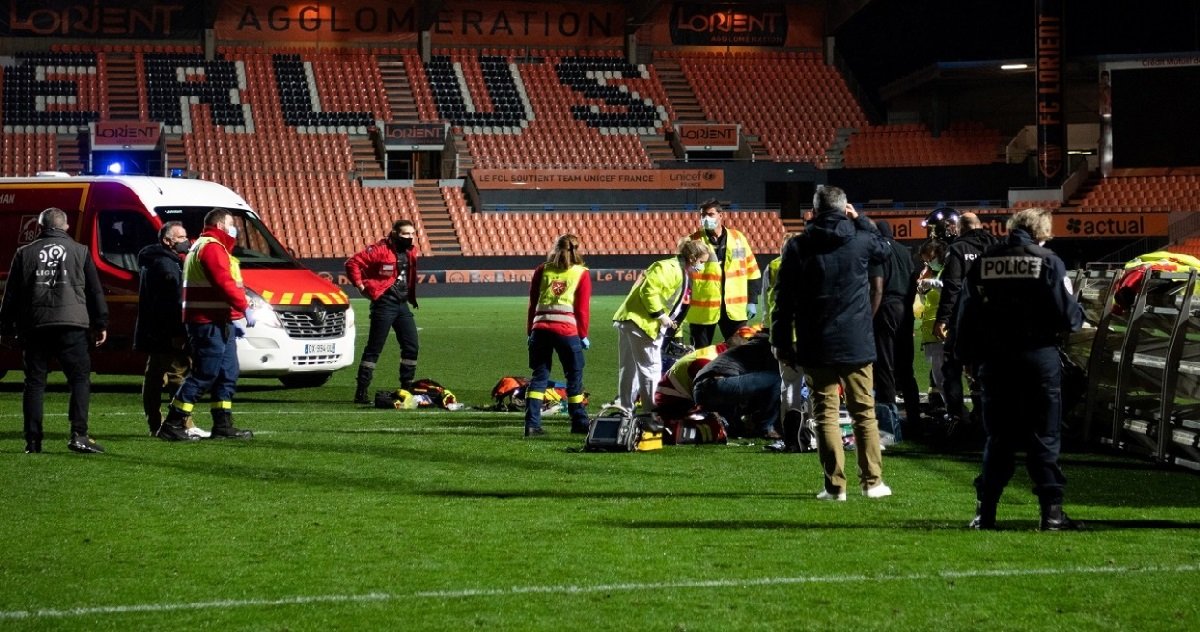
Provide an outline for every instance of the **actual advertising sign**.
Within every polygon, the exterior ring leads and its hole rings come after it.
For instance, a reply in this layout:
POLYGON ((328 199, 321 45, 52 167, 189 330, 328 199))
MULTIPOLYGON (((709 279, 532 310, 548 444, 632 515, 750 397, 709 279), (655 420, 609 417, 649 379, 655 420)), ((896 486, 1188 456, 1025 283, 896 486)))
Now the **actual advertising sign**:
POLYGON ((157 147, 161 134, 161 123, 155 122, 125 121, 103 121, 92 124, 92 148, 97 151, 130 149, 137 150, 152 150, 157 147))

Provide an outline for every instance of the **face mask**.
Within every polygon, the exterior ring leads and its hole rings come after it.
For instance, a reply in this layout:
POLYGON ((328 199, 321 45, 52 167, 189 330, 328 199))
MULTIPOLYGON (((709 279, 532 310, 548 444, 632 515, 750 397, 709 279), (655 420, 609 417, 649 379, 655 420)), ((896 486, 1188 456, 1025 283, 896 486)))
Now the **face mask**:
POLYGON ((413 239, 410 237, 400 236, 398 235, 393 238, 393 242, 398 250, 405 251, 412 247, 413 239))
POLYGON ((703 216, 701 219, 701 226, 703 230, 710 231, 716 230, 718 226, 718 218, 711 216, 703 216))
POLYGON ((931 269, 935 272, 940 273, 943 269, 943 263, 935 261, 930 261, 928 264, 931 269))
POLYGON ((189 252, 190 248, 190 243, 186 240, 173 243, 173 249, 176 253, 181 254, 185 254, 189 252))
POLYGON ((694 273, 698 273, 702 271, 705 264, 698 262, 688 266, 688 270, 694 273))
POLYGON ((226 226, 224 230, 229 237, 236 239, 238 235, 238 230, 236 226, 232 224, 226 226))

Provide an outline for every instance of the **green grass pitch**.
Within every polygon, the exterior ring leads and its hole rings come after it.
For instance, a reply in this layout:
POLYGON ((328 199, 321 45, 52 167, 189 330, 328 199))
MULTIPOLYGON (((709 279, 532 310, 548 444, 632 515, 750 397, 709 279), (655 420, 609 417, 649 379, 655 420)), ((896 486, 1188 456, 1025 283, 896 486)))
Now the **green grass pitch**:
MULTIPOLYGON (((238 425, 257 431, 253 441, 167 444, 145 436, 136 377, 96 376, 91 410, 93 434, 109 449, 107 455, 83 456, 66 451, 65 387, 59 374, 47 398, 47 441, 42 455, 22 455, 19 371, 0 383, 0 630, 793 630, 798 629, 1193 630, 1200 626, 1200 477, 1135 459, 1075 453, 1064 455, 1069 512, 1092 527, 1081 533, 1037 533, 1037 504, 1021 471, 1002 500, 999 532, 969 532, 978 451, 940 453, 910 442, 884 452, 885 478, 896 494, 888 499, 825 503, 812 498, 822 482, 816 456, 765 454, 760 442, 675 447, 637 454, 582 454, 562 415, 549 418, 547 440, 522 440, 520 414, 482 411, 499 376, 525 373, 524 298, 428 299, 416 312, 423 346, 418 375, 439 380, 475 410, 453 412, 375 410, 351 404, 354 369, 343 370, 322 388, 288 390, 269 380, 244 380, 234 406, 238 425)), ((608 320, 620 297, 596 297, 585 379, 594 406, 615 395, 615 335, 608 320)), ((398 352, 392 341, 380 363, 375 388, 392 388, 398 352)), ((366 335, 366 305, 357 300, 360 346, 366 335)))

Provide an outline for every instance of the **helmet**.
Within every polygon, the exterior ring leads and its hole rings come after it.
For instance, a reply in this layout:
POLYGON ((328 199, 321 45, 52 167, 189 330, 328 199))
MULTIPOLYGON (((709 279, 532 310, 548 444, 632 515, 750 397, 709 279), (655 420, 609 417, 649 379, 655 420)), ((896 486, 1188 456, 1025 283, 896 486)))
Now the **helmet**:
POLYGON ((939 206, 929 213, 922 221, 922 226, 926 227, 931 238, 941 241, 950 241, 958 235, 958 223, 960 214, 956 209, 946 206, 939 206))

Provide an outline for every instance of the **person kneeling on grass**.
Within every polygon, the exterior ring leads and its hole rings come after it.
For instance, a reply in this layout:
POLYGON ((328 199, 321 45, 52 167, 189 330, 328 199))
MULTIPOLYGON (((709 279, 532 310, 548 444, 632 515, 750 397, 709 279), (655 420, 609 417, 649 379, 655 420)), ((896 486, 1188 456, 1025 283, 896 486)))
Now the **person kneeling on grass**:
POLYGON ((729 436, 753 436, 778 440, 782 436, 776 427, 779 419, 779 395, 781 380, 777 361, 773 355, 769 339, 765 334, 757 334, 746 343, 732 347, 718 356, 696 374, 693 395, 696 402, 702 409, 720 414, 729 424, 729 436))

